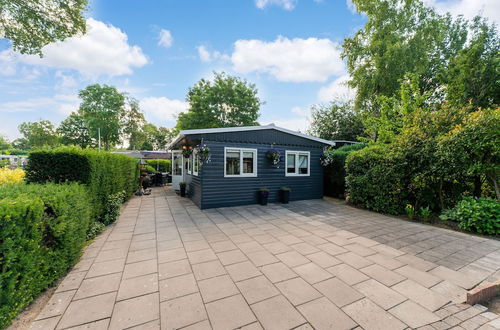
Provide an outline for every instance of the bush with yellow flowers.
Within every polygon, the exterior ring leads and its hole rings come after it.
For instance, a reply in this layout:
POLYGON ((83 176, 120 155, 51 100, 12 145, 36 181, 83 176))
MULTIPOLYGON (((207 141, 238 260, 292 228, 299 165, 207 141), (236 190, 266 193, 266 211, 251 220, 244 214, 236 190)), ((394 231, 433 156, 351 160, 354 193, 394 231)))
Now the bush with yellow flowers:
POLYGON ((0 185, 6 184, 10 184, 19 183, 23 181, 25 176, 25 171, 19 168, 14 169, 10 169, 7 167, 2 167, 4 168, 0 168, 0 185))

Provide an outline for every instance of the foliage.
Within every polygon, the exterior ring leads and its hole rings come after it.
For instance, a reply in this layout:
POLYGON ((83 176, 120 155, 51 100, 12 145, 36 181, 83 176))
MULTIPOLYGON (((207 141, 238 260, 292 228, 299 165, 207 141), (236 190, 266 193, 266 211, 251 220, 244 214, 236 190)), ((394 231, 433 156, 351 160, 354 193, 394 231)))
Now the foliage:
POLYGON ((57 133, 53 124, 48 120, 40 120, 37 122, 24 122, 19 125, 19 130, 24 137, 27 148, 31 148, 54 147, 59 143, 59 139, 57 133))
POLYGON ((348 71, 351 77, 350 86, 356 88, 355 109, 378 117, 379 106, 376 101, 379 96, 391 97, 397 95, 404 77, 410 72, 419 77, 418 85, 422 92, 433 92, 433 100, 443 100, 442 76, 446 69, 449 61, 464 45, 467 38, 467 26, 462 17, 454 20, 449 13, 443 16, 437 14, 432 8, 425 6, 421 0, 383 0, 379 1, 365 0, 353 0, 356 9, 368 18, 364 27, 357 32, 353 37, 345 39, 343 43, 343 58, 347 59, 348 71))
POLYGON ((279 165, 280 162, 282 158, 282 156, 279 150, 272 148, 274 149, 271 149, 267 150, 266 154, 266 158, 270 161, 272 165, 276 166, 279 165))
POLYGON ((0 136, 0 150, 4 150, 9 149, 12 147, 8 140, 4 137, 1 134, 0 136))
POLYGON ((94 205, 93 209, 96 217, 103 222, 108 211, 107 206, 110 196, 125 191, 127 198, 136 190, 138 183, 138 169, 136 159, 123 155, 87 149, 83 150, 75 147, 61 147, 53 150, 43 150, 35 151, 30 154, 27 169, 27 181, 37 183, 52 182, 59 183, 68 181, 81 183, 87 185, 94 205))
POLYGON ((408 203, 405 207, 405 211, 407 215, 407 216, 410 220, 414 220, 413 219, 415 215, 415 209, 413 205, 409 204, 408 203))
POLYGON ((10 39, 14 50, 24 54, 35 54, 42 55, 42 47, 50 43, 63 40, 74 35, 82 34, 86 32, 86 22, 83 14, 87 6, 88 0, 33 0, 29 1, 19 0, 0 0, 0 38, 5 38, 10 39))
POLYGON ((87 231, 92 221, 91 215, 93 206, 89 197, 87 189, 83 186, 74 183, 61 185, 49 184, 44 185, 32 184, 5 185, 0 187, 0 288, 0 328, 6 328, 12 319, 40 293, 56 280, 67 272, 78 260, 86 241, 87 231))
POLYGON ((358 138, 365 136, 363 123, 362 123, 359 115, 354 112, 352 100, 347 102, 336 101, 326 105, 316 105, 311 108, 311 114, 312 118, 308 132, 311 135, 316 136, 328 140, 337 140, 358 141, 358 138))
POLYGON ((125 191, 120 191, 115 193, 108 196, 106 203, 106 211, 102 222, 104 225, 108 225, 114 222, 119 216, 122 203, 124 202, 127 196, 125 191))
POLYGON ((204 144, 201 144, 196 147, 197 156, 199 159, 200 165, 203 166, 203 164, 204 164, 210 161, 210 148, 204 144))
POLYGON ((388 146, 380 145, 374 145, 351 153, 347 156, 346 163, 346 182, 348 194, 348 200, 353 203, 360 205, 378 212, 393 214, 401 214, 403 210, 403 205, 406 205, 408 201, 408 191, 405 189, 409 183, 408 174, 405 168, 405 161, 402 155, 388 146))
POLYGON ((500 40, 496 26, 487 24, 486 20, 476 17, 472 23, 470 39, 466 47, 460 50, 457 55, 450 62, 449 68, 446 73, 445 79, 447 95, 447 99, 455 106, 459 107, 469 104, 475 109, 496 106, 500 105, 500 85, 498 80, 500 61, 500 40))
POLYGON ((352 152, 366 147, 367 144, 359 143, 357 144, 346 145, 337 149, 330 147, 325 148, 323 152, 323 156, 321 161, 325 171, 325 177, 324 175, 325 182, 324 187, 326 195, 337 197, 344 197, 346 187, 345 178, 346 174, 345 169, 345 162, 348 155, 352 152))
POLYGON ((88 86, 79 92, 79 96, 82 101, 79 110, 80 115, 84 118, 92 138, 97 141, 100 129, 100 136, 105 150, 108 150, 115 145, 120 142, 121 119, 124 115, 125 97, 113 86, 95 84, 88 86))
POLYGON ((439 140, 439 156, 446 161, 448 168, 455 173, 459 173, 463 176, 472 176, 485 177, 492 186, 496 194, 496 198, 500 200, 500 133, 500 108, 476 111, 465 116, 463 123, 458 124, 439 140))
POLYGON ((25 172, 22 169, 18 168, 14 169, 10 169, 7 167, 1 167, 0 170, 0 185, 9 184, 19 183, 23 181, 25 176, 25 172))
POLYGON ((170 172, 171 170, 171 160, 167 159, 149 159, 145 161, 149 164, 147 165, 149 165, 155 169, 155 172, 157 168, 159 172, 170 172))
POLYGON ((146 123, 142 128, 143 135, 144 139, 140 148, 142 150, 158 150, 165 149, 169 142, 173 139, 174 135, 173 130, 163 127, 158 127, 150 123, 146 123))
POLYGON ((150 165, 145 165, 144 167, 144 171, 148 173, 156 173, 156 171, 155 167, 154 167, 150 165))
POLYGON ((90 240, 96 237, 104 230, 105 226, 102 222, 101 222, 96 221, 92 222, 88 230, 86 237, 87 240, 90 240))
POLYGON ((60 140, 63 145, 71 145, 78 146, 84 148, 95 145, 90 135, 90 133, 85 120, 81 114, 73 112, 67 118, 62 121, 57 130, 60 136, 60 140))
POLYGON ((256 87, 237 77, 233 77, 223 72, 215 74, 213 81, 202 79, 189 89, 187 100, 189 107, 188 111, 179 114, 176 126, 177 131, 188 129, 246 126, 251 126, 258 125, 257 120, 262 103, 258 97, 256 87))
POLYGON ((426 222, 428 221, 432 213, 429 207, 427 206, 425 207, 420 208, 419 212, 422 219, 423 220, 426 222))
POLYGON ((487 234, 496 235, 500 234, 500 201, 486 198, 474 198, 466 197, 461 201, 452 209, 444 211, 440 217, 443 220, 449 220, 458 222, 459 227, 464 230, 475 232, 482 234, 487 234))
POLYGON ((122 132, 124 135, 124 139, 128 141, 129 146, 128 149, 133 150, 142 149, 142 146, 146 138, 143 131, 143 128, 146 122, 143 112, 139 109, 139 102, 134 98, 130 97, 126 97, 126 107, 123 115, 121 119, 122 132))

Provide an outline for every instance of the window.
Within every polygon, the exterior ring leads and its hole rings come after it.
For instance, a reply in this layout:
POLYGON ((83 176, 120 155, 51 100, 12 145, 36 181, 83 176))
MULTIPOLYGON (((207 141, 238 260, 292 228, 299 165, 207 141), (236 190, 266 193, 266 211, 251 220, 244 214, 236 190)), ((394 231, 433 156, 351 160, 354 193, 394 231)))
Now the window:
POLYGON ((187 172, 188 174, 192 174, 192 161, 193 157, 191 154, 191 157, 187 158, 186 165, 187 172))
POLYGON ((177 175, 178 176, 182 175, 182 155, 181 157, 180 153, 173 153, 173 175, 177 175))
POLYGON ((199 170, 199 158, 197 154, 196 150, 195 150, 192 157, 193 159, 193 163, 192 167, 193 175, 198 176, 199 170))
POLYGON ((257 176, 257 150, 255 149, 225 148, 225 169, 224 176, 227 177, 245 176, 249 177, 253 177, 257 176))
POLYGON ((310 176, 309 170, 310 166, 310 153, 303 151, 286 151, 286 169, 285 176, 310 176))

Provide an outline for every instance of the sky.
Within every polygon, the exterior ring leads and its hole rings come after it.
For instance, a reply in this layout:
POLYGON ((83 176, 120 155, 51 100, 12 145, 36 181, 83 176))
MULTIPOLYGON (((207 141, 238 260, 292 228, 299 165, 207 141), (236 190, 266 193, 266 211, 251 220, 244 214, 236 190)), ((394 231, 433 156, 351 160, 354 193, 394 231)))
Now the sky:
MULTIPOLYGON (((256 85, 260 99, 266 103, 261 107, 259 123, 272 124, 303 132, 308 128, 311 105, 328 102, 335 98, 351 98, 355 93, 344 84, 349 79, 345 62, 341 57, 341 46, 343 38, 351 36, 364 25, 366 18, 356 12, 350 0, 111 0, 89 0, 89 7, 85 14, 87 21, 87 33, 45 46, 43 59, 33 55, 23 55, 13 52, 9 40, 0 39, 0 134, 11 140, 20 137, 17 127, 21 122, 48 119, 57 124, 79 107, 78 91, 90 84, 98 83, 112 85, 138 99, 148 121, 160 126, 173 127, 178 113, 188 108, 185 97, 189 88, 202 78, 211 78, 215 70, 238 76, 256 85)), ((464 14, 468 18, 480 13, 496 23, 500 23, 500 0, 424 0, 440 12, 450 11, 454 15, 464 14)))

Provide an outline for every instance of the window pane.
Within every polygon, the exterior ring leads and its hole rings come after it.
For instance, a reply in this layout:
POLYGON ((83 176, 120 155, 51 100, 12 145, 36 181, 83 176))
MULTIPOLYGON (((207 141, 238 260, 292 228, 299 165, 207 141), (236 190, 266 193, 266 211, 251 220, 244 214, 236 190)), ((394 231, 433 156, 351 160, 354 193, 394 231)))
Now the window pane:
POLYGON ((254 160, 254 153, 252 152, 243 152, 243 173, 254 173, 253 164, 254 160))
POLYGON ((308 174, 308 155, 299 155, 299 174, 308 174))
POLYGON ((176 154, 174 154, 173 165, 173 175, 181 175, 182 173, 182 166, 181 157, 176 154))
POLYGON ((287 173, 295 173, 295 163, 296 155, 294 154, 288 154, 287 157, 287 173))
POLYGON ((239 175, 240 173, 240 152, 228 151, 226 153, 226 174, 229 175, 239 175))
POLYGON ((194 162, 193 169, 194 172, 198 173, 199 167, 199 158, 197 154, 194 158, 194 162))

